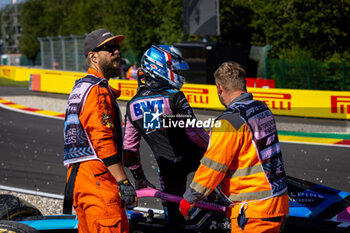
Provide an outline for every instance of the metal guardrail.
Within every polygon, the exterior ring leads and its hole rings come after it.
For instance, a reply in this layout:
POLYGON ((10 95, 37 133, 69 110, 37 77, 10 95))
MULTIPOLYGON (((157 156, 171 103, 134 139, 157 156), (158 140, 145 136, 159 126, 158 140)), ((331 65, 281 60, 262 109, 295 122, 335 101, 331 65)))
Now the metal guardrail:
POLYGON ((83 72, 87 71, 87 67, 85 64, 85 58, 83 54, 83 42, 86 35, 69 35, 71 36, 45 37, 37 38, 40 42, 41 58, 41 64, 42 68, 46 69, 61 70, 65 70, 83 72))
POLYGON ((306 60, 304 61, 297 61, 282 59, 269 59, 265 58, 265 78, 271 79, 275 79, 276 88, 304 89, 321 90, 329 90, 350 91, 350 69, 349 62, 344 61, 336 62, 327 62, 306 60))

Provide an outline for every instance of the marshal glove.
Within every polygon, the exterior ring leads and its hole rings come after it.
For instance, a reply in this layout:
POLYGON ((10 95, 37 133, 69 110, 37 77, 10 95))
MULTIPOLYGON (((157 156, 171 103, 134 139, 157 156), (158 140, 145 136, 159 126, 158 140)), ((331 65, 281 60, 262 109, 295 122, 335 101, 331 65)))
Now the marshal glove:
POLYGON ((186 199, 183 198, 180 202, 179 207, 179 209, 181 213, 184 217, 184 218, 188 220, 190 219, 189 214, 189 213, 193 208, 195 204, 193 203, 194 204, 189 203, 186 199))
POLYGON ((122 200, 122 205, 123 207, 136 205, 137 203, 137 196, 134 188, 131 184, 128 179, 125 179, 118 182, 117 181, 119 192, 119 194, 122 200))

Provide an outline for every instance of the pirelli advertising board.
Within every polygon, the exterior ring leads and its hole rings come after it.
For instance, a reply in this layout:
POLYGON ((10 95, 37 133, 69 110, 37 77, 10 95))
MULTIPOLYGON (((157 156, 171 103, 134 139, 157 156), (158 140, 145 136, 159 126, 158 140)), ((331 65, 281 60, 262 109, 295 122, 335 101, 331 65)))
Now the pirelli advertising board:
MULTIPOLYGON (((306 90, 279 89, 248 88, 248 92, 253 94, 254 99, 264 101, 276 116, 277 115, 323 118, 346 119, 350 119, 350 92, 342 91, 328 91, 306 90)), ((210 109, 223 110, 224 108, 221 104, 217 95, 216 86, 214 85, 185 84, 181 90, 183 91, 192 107, 210 109)), ((122 91, 119 99, 124 100, 129 100, 136 94, 137 88, 137 82, 135 81, 111 80, 111 85, 122 91)))
MULTIPOLYGON (((350 91, 326 91, 308 90, 278 89, 248 88, 249 92, 253 93, 254 99, 263 101, 267 104, 274 114, 278 115, 308 117, 342 119, 350 119, 350 91)), ((57 71, 26 68, 10 66, 0 66, 0 76, 17 81, 27 81, 32 77, 36 77, 29 83, 33 86, 32 90, 57 93, 69 94, 73 86, 76 79, 84 77, 87 73, 77 72, 57 71)), ((192 107, 197 108, 223 110, 224 108, 221 104, 218 98, 215 85, 185 84, 182 89, 192 107)), ((111 79, 110 83, 113 87, 121 91, 120 100, 129 100, 137 93, 137 81, 115 80, 111 79)))

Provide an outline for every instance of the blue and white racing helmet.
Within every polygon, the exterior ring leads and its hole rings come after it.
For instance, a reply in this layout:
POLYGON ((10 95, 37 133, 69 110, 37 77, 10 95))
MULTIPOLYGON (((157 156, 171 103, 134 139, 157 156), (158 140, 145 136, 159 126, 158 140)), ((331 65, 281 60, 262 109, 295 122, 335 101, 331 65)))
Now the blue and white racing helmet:
POLYGON ((143 72, 148 75, 152 78, 159 81, 164 82, 179 90, 181 89, 185 81, 185 77, 181 75, 181 70, 189 70, 188 64, 184 60, 181 53, 178 49, 173 46, 163 45, 152 45, 144 54, 142 58, 141 65, 143 72))

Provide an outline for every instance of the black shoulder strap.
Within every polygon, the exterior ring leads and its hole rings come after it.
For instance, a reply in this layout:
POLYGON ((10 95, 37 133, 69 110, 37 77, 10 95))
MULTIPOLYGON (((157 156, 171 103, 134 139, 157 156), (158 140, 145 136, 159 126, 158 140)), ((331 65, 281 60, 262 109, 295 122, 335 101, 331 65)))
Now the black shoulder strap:
POLYGON ((63 210, 63 214, 72 214, 73 199, 74 187, 76 177, 80 163, 74 163, 72 166, 71 172, 67 183, 66 183, 64 195, 63 210))

